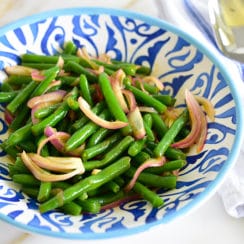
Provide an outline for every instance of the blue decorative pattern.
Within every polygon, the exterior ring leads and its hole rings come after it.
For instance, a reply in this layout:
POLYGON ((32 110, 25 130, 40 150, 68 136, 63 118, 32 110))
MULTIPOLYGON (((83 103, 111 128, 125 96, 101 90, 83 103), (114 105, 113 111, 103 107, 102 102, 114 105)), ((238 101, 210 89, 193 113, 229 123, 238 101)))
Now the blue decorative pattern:
MULTIPOLYGON (((210 184, 215 181, 228 159, 236 139, 237 123, 236 103, 221 71, 214 65, 212 61, 192 44, 168 30, 166 26, 151 25, 136 16, 128 16, 101 14, 87 14, 81 10, 81 15, 74 15, 70 14, 44 18, 40 18, 30 24, 25 24, 0 35, 0 60, 3 67, 14 65, 19 62, 19 56, 23 53, 36 53, 49 55, 61 51, 65 41, 72 40, 79 46, 85 46, 91 54, 96 55, 105 52, 117 59, 148 65, 153 68, 153 74, 159 77, 165 85, 165 92, 172 94, 179 99, 179 106, 183 101, 183 92, 187 88, 195 94, 206 97, 211 100, 216 110, 216 118, 214 122, 209 122, 207 141, 202 153, 196 154, 194 148, 189 152, 188 164, 180 173, 177 189, 170 191, 161 191, 157 192, 165 199, 165 205, 158 209, 154 209, 146 201, 136 200, 121 204, 121 206, 95 214, 87 214, 77 217, 72 217, 55 211, 43 214, 38 213, 38 204, 19 190, 18 186, 14 184, 8 176, 7 165, 9 160, 4 154, 0 152, 0 217, 29 230, 50 235, 74 238, 95 238, 99 236, 105 237, 130 233, 137 229, 145 230, 144 225, 166 223, 183 211, 186 206, 195 206, 194 202, 209 189, 210 184)), ((0 111, 0 140, 7 136, 7 128, 3 116, 3 109, 0 111)))

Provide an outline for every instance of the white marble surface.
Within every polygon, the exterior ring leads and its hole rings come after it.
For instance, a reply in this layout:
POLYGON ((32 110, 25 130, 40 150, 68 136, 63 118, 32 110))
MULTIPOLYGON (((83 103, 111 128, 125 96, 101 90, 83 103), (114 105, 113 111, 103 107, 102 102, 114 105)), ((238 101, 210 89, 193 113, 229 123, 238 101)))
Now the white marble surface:
MULTIPOLYGON (((114 243, 118 244, 127 243, 151 243, 190 244, 196 243, 201 244, 216 243, 227 244, 231 243, 236 244, 242 244, 244 240, 244 218, 240 219, 236 219, 229 216, 225 211, 221 200, 217 194, 216 194, 192 213, 179 219, 173 223, 156 227, 143 233, 121 238, 91 241, 55 239, 55 238, 25 232, 10 225, 0 220, 0 244, 14 244, 18 243, 29 244, 35 243, 36 244, 50 244, 56 241, 60 244, 75 243, 85 243, 110 244, 114 243)), ((50 0, 46 1, 40 0, 0 0, 0 27, 20 18, 44 11, 62 8, 88 6, 98 6, 118 8, 128 9, 156 17, 164 17, 164 11, 163 4, 165 0, 123 0, 119 1, 113 0, 85 0, 81 1, 75 0, 50 0)), ((174 6, 178 8, 181 6, 174 6)))

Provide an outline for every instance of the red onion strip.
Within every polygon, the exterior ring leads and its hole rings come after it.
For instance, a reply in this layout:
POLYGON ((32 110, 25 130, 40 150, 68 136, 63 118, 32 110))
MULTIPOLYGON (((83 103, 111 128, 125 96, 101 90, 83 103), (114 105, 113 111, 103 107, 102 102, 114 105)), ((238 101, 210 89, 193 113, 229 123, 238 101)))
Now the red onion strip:
POLYGON ((207 99, 203 97, 199 96, 194 96, 195 98, 198 102, 199 103, 202 105, 204 110, 211 121, 213 122, 215 118, 215 111, 212 103, 207 99))
POLYGON ((157 111, 152 107, 142 106, 138 106, 138 107, 141 113, 142 112, 153 113, 157 113, 157 111))
POLYGON ((121 121, 107 121, 101 118, 94 113, 92 111, 89 104, 81 97, 80 98, 79 96, 78 101, 80 108, 85 115, 91 120, 95 123, 104 128, 111 129, 119 129, 124 127, 128 125, 128 123, 121 121))
POLYGON ((200 153, 202 150, 204 146, 206 140, 207 134, 207 120, 205 115, 202 110, 201 113, 201 128, 200 135, 197 141, 197 153, 200 153))
POLYGON ((186 90, 185 93, 185 97, 187 106, 190 114, 191 124, 191 131, 188 135, 188 136, 181 140, 177 142, 172 144, 171 146, 177 148, 186 148, 190 146, 196 142, 199 137, 199 135, 201 131, 202 124, 201 117, 201 108, 194 97, 190 92, 191 91, 186 90))
POLYGON ((66 180, 78 174, 81 174, 82 170, 82 167, 80 167, 68 173, 62 174, 52 174, 45 170, 41 168, 33 162, 29 156, 24 151, 20 154, 21 158, 26 166, 38 180, 45 182, 49 182, 60 181, 66 180))
POLYGON ((51 92, 38 96, 32 98, 27 102, 27 106, 30 108, 32 108, 38 104, 40 103, 47 102, 54 102, 58 103, 58 102, 62 101, 63 97, 65 96, 67 92, 63 90, 59 90, 57 91, 51 92))
POLYGON ((28 67, 26 67, 17 65, 15 66, 9 66, 5 67, 5 70, 8 75, 23 75, 30 76, 33 71, 37 71, 35 69, 28 67))
POLYGON ((130 125, 133 132, 134 137, 137 139, 141 139, 145 137, 146 133, 142 116, 140 111, 138 107, 136 106, 134 110, 129 112, 127 115, 128 120, 130 125))
POLYGON ((158 91, 162 91, 164 88, 164 86, 162 82, 157 78, 153 76, 148 76, 143 78, 143 82, 150 83, 148 84, 152 83, 160 90, 158 91))
POLYGON ((122 70, 118 70, 113 78, 112 76, 110 80, 113 91, 122 109, 125 113, 128 113, 129 110, 126 102, 122 92, 122 80, 124 79, 125 75, 125 74, 122 70))
POLYGON ((133 177, 129 183, 127 185, 124 190, 127 192, 131 190, 134 186, 136 182, 137 179, 141 173, 141 172, 147 168, 152 167, 158 167, 162 166, 166 162, 166 158, 164 156, 156 159, 154 158, 147 160, 142 164, 138 167, 133 177))
POLYGON ((43 157, 37 154, 32 153, 28 153, 28 155, 34 163, 40 167, 48 170, 62 173, 63 172, 65 173, 78 168, 83 168, 81 172, 82 173, 84 173, 85 170, 83 165, 82 162, 81 158, 75 157, 54 157, 50 156, 46 157, 43 157))
POLYGON ((33 70, 31 73, 31 76, 34 81, 41 81, 45 79, 45 77, 41 71, 37 70, 33 70))
POLYGON ((48 137, 41 141, 39 145, 37 150, 37 154, 40 154, 42 149, 46 143, 51 142, 58 151, 63 152, 64 148, 64 142, 63 144, 62 140, 66 140, 71 136, 68 133, 64 132, 55 132, 54 134, 48 137))

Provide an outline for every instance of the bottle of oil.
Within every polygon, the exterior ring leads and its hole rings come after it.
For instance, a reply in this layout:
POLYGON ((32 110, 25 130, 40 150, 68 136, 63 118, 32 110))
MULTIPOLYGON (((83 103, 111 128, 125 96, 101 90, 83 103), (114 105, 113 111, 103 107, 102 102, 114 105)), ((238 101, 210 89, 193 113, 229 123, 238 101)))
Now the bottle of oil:
POLYGON ((244 63, 244 0, 209 0, 210 8, 210 18, 213 25, 216 38, 220 48, 226 55, 230 57, 238 60, 244 63))

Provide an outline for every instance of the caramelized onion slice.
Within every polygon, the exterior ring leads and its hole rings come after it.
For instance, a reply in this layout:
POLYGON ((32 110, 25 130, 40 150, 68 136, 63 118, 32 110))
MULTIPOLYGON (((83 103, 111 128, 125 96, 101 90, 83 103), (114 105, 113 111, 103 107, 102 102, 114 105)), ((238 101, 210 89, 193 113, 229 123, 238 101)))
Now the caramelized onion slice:
POLYGON ((86 101, 86 100, 79 96, 78 101, 80 108, 85 115, 91 120, 98 125, 104 128, 111 129, 119 129, 124 127, 128 125, 128 123, 121 121, 108 121, 103 119, 98 116, 93 112, 92 111, 89 104, 86 101))

